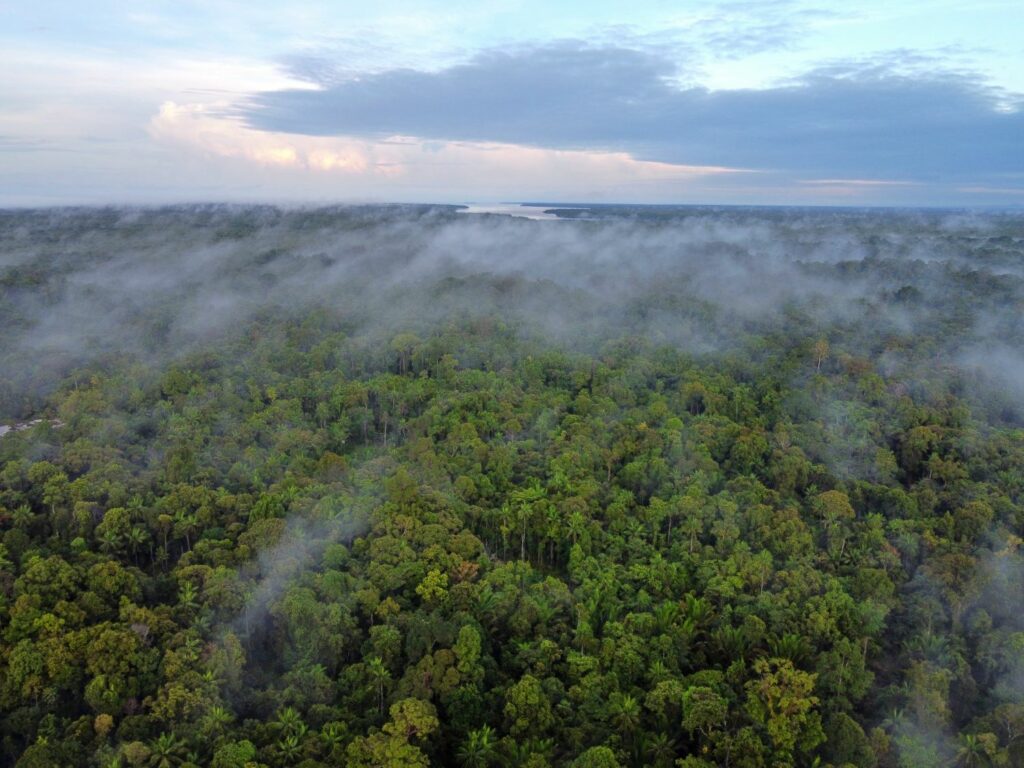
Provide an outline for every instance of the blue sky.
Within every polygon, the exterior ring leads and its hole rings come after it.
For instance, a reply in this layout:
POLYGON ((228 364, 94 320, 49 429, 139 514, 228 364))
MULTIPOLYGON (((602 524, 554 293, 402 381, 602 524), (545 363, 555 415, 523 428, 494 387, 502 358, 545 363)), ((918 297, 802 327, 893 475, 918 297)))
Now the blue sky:
POLYGON ((217 0, 166 2, 0 2, 0 205, 216 200, 263 201, 476 201, 541 200, 688 203, 885 205, 1024 205, 1024 3, 943 0, 868 2, 472 2, 276 3, 217 0))

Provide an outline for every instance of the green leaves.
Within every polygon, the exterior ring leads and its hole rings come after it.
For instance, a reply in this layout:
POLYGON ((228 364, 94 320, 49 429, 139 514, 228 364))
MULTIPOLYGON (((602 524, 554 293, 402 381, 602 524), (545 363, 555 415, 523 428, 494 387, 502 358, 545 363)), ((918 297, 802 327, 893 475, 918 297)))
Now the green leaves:
POLYGON ((520 680, 509 688, 505 696, 504 714, 509 726, 510 733, 515 736, 536 737, 543 736, 554 723, 554 716, 551 708, 551 704, 538 679, 530 675, 524 675, 520 680))
POLYGON ((150 372, 112 360, 106 370, 70 379, 52 400, 68 427, 0 442, 0 763, 26 755, 40 764, 211 765, 226 768, 305 766, 685 766, 1015 764, 1024 752, 1017 690, 1021 639, 1012 596, 1020 593, 1024 444, 1015 431, 979 421, 956 392, 926 381, 909 384, 850 348, 850 330, 816 328, 807 316, 782 311, 777 334, 754 338, 735 355, 692 356, 634 338, 593 353, 554 349, 499 325, 459 320, 430 332, 340 330, 325 318, 266 316, 246 328, 245 340, 150 372), (818 360, 812 344, 827 335, 832 349, 818 360))
POLYGON ((754 662, 753 669, 756 677, 746 684, 746 708, 751 717, 766 730, 772 747, 784 755, 807 754, 824 740, 820 717, 816 710, 819 700, 812 695, 816 676, 796 669, 788 659, 759 659, 754 662))

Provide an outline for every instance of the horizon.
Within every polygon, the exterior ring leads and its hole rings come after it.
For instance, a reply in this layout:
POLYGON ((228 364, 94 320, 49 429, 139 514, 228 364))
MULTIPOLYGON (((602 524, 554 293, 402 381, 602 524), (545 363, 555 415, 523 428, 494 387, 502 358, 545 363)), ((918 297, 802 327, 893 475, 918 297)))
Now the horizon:
MULTIPOLYGON (((1013 213, 1024 212, 1024 202, 1012 202, 1004 204, 894 204, 782 203, 667 202, 564 201, 544 202, 509 200, 478 200, 451 202, 439 202, 423 200, 331 200, 211 199, 182 199, 159 202, 131 202, 109 201, 69 202, 46 204, 25 203, 0 205, 0 212, 24 213, 33 211, 86 210, 153 210, 209 206, 243 208, 269 207, 284 211, 309 209, 395 207, 426 207, 466 209, 475 206, 500 206, 570 210, 651 208, 676 209, 802 210, 866 212, 964 212, 984 214, 1013 213)), ((514 215, 499 212, 485 211, 471 213, 494 215, 514 215)))

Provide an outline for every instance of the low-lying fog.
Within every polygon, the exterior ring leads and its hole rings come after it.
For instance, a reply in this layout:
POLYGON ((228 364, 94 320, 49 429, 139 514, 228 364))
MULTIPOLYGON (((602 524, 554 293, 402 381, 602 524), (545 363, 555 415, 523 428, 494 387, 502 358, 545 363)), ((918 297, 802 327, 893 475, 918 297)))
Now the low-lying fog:
POLYGON ((640 336, 701 355, 747 348, 757 336, 781 333, 828 337, 834 350, 869 358, 884 372, 914 373, 922 367, 979 373, 1006 395, 1024 395, 1019 375, 1024 368, 1024 217, 1007 214, 793 209, 627 208, 553 209, 548 207, 476 208, 413 206, 298 208, 205 205, 146 209, 76 209, 0 212, 0 411, 8 420, 31 413, 31 400, 68 368, 114 354, 160 361, 238 331, 257 313, 327 310, 353 333, 388 335, 407 330, 428 334, 436 324, 464 317, 497 316, 531 336, 585 351, 622 336, 640 336), (532 220, 534 216, 563 218, 558 222, 532 220))

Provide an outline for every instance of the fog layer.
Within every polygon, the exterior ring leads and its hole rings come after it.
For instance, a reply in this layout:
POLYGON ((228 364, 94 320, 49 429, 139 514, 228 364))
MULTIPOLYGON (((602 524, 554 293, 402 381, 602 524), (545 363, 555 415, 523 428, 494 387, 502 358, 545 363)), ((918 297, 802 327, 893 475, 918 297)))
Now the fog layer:
POLYGON ((777 333, 826 337, 836 351, 868 358, 885 373, 902 372, 911 378, 924 367, 985 378, 1000 393, 1019 394, 1023 331, 1024 219, 1008 214, 791 209, 621 208, 564 209, 558 213, 568 221, 535 221, 499 215, 457 213, 456 208, 415 206, 302 209, 204 206, 155 209, 75 209, 0 213, 0 319, 5 329, 0 345, 0 407, 6 419, 28 415, 59 375, 111 355, 161 361, 244 331, 247 320, 263 313, 297 315, 319 309, 342 328, 381 344, 400 332, 428 333, 450 320, 487 317, 507 323, 518 333, 577 349, 597 349, 604 341, 638 336, 701 355, 748 347, 758 335, 777 333))

